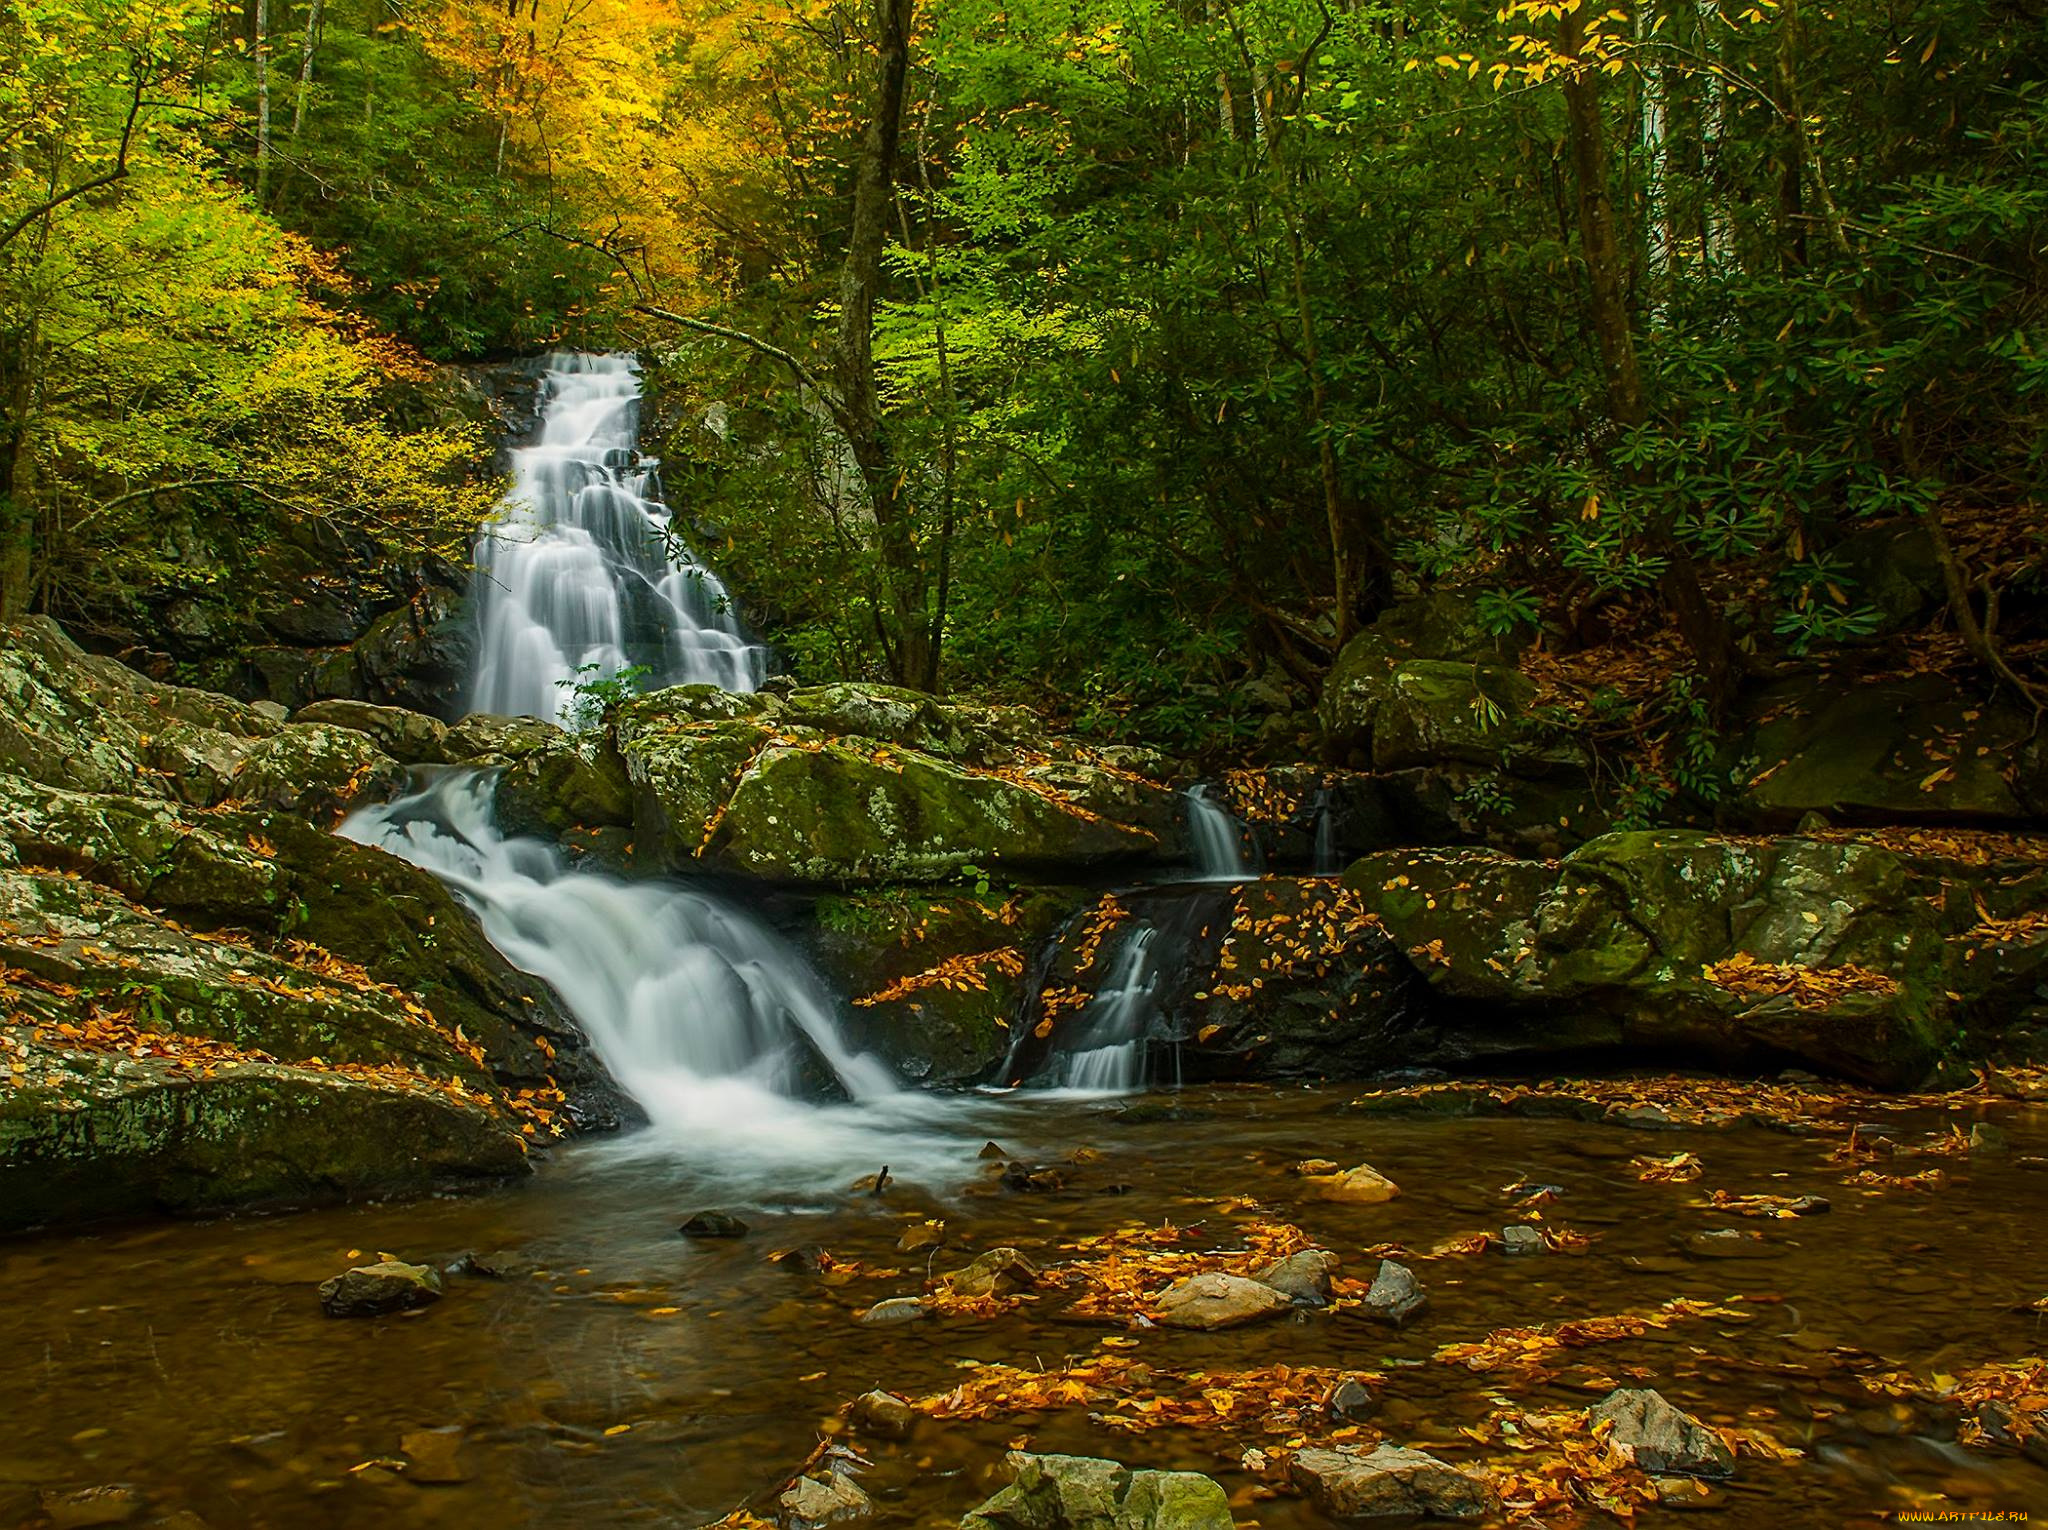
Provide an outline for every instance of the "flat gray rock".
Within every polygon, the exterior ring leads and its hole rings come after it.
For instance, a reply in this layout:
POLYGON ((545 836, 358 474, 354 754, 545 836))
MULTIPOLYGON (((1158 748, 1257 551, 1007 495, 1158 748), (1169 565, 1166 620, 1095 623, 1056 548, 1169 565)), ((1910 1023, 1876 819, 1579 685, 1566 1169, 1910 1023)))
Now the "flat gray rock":
POLYGON ((1216 1271, 1188 1277, 1172 1286, 1158 1299, 1157 1322, 1168 1327, 1206 1331, 1245 1325, 1291 1310, 1292 1302, 1272 1287, 1250 1279, 1216 1271))
POLYGON ((1289 1467, 1294 1481, 1324 1512, 1338 1518, 1414 1517, 1464 1520, 1484 1518, 1495 1510, 1496 1496, 1490 1485, 1419 1450, 1383 1444, 1370 1451, 1310 1449, 1297 1453, 1289 1467))

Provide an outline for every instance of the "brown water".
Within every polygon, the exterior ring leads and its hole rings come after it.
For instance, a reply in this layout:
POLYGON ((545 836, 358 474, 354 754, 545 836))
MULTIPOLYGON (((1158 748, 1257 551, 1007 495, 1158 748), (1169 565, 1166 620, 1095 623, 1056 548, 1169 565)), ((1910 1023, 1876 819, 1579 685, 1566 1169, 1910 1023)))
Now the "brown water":
MULTIPOLYGON (((1299 1364, 1382 1372, 1386 1404, 1374 1430, 1475 1466, 1500 1456, 1457 1432, 1498 1408, 1581 1409, 1605 1381, 1639 1369, 1673 1401, 1715 1422, 1757 1427, 1803 1454, 1783 1463, 1746 1457, 1714 1523, 1745 1526, 1873 1524, 1884 1510, 1920 1506, 2048 1513, 2048 1472, 2019 1456, 1958 1449, 1938 1408, 1874 1394, 1862 1380, 1892 1367, 1948 1373, 2044 1351, 2044 1317, 2017 1309, 2047 1292, 2048 1176, 2005 1159, 1935 1158, 1950 1180, 1939 1192, 1853 1190, 1828 1155, 1839 1139, 1763 1131, 1642 1132, 1558 1120, 1394 1120, 1346 1114, 1341 1091, 1236 1089, 1174 1096, 1200 1118, 1135 1121, 1117 1104, 1015 1099, 966 1106, 949 1149, 910 1154, 950 1180, 872 1196, 795 1191, 738 1201, 670 1157, 605 1143, 565 1151, 530 1184, 468 1199, 145 1227, 0 1245, 0 1332, 9 1416, 0 1437, 0 1524, 39 1524, 39 1492, 130 1483, 148 1503, 134 1523, 191 1526, 697 1526, 761 1498, 807 1457, 846 1400, 877 1384, 910 1396, 948 1390, 978 1361, 1056 1367, 1112 1331, 1053 1321, 1050 1302, 1021 1314, 876 1328, 853 1318, 873 1300, 920 1290, 926 1256, 895 1251, 905 1226, 932 1215, 949 1221, 939 1272, 1004 1242, 1056 1261, 1061 1244, 1133 1224, 1198 1223, 1213 1243, 1230 1245, 1237 1216, 1217 1199, 1250 1195, 1369 1275, 1365 1246, 1399 1241, 1416 1250, 1511 1220, 1513 1181, 1560 1186, 1544 1218, 1593 1236, 1586 1253, 1417 1259, 1434 1310, 1403 1334, 1323 1312, 1212 1336, 1147 1330, 1126 1353, 1177 1371, 1299 1364), (1532 1383, 1432 1360, 1433 1350, 1499 1329, 1739 1295, 1781 1299, 1567 1355, 1555 1380, 1532 1383), (503 1250, 522 1260, 519 1279, 451 1279, 443 1302, 405 1318, 343 1321, 321 1315, 317 1282, 379 1251, 441 1264, 468 1250, 503 1250), (1398 1202, 1359 1208, 1308 1200, 1290 1165, 1307 1156, 1373 1163, 1405 1189, 1398 1202), (971 1156, 986 1135, 1034 1162, 1098 1149, 1050 1196, 999 1191, 971 1156), (1694 1205, 1713 1189, 1830 1196, 1832 1215, 1760 1224, 1694 1205), (457 1482, 425 1485, 375 1461, 399 1458, 404 1434, 458 1429, 457 1482), (1734 1261, 1681 1257, 1671 1236, 1719 1225, 1764 1230, 1766 1253, 1734 1261), (835 1285, 767 1255, 811 1244, 892 1275, 835 1285), (733 1204, 755 1229, 737 1242, 690 1243, 674 1228, 703 1204, 733 1204), (1706 1174, 1690 1186, 1638 1182, 1629 1156, 1697 1152, 1706 1174)), ((972 1423, 925 1421, 906 1445, 863 1440, 882 1524, 950 1524, 988 1492, 988 1470, 1012 1443, 1213 1472, 1232 1493, 1240 1520, 1287 1528, 1319 1522, 1300 1500, 1257 1498, 1238 1456, 1278 1434, 1112 1433, 1073 1410, 972 1423)), ((2048 1123, 2004 1114, 2016 1155, 2043 1152, 2048 1123)), ((1902 1142, 1947 1129, 1932 1116, 1885 1119, 1902 1142)), ((844 1183, 876 1167, 848 1162, 844 1183)))

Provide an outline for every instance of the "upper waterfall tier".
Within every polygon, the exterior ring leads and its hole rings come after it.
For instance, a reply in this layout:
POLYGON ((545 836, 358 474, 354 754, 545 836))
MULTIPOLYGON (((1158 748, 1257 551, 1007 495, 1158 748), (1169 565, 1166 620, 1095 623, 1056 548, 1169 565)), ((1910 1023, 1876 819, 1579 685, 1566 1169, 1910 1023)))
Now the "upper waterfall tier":
POLYGON ((536 443, 512 451, 513 483, 497 514, 480 532, 475 553, 480 639, 471 710, 567 721, 574 683, 645 665, 655 685, 706 683, 751 692, 765 678, 768 650, 745 637, 724 588, 675 533, 653 466, 637 450, 641 388, 637 364, 627 356, 565 353, 549 356, 541 381, 541 426, 536 443))

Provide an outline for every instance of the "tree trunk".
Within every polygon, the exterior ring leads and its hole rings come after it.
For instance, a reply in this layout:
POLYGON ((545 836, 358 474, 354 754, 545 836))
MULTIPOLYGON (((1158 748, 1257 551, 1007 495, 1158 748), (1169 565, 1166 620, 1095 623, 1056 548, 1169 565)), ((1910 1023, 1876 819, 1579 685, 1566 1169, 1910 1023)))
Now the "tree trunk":
MULTIPOLYGON (((1639 127, 1644 159, 1646 277, 1652 327, 1663 327, 1670 302, 1674 259, 1674 230, 1670 213, 1667 90, 1663 68, 1651 61, 1640 70, 1641 89, 1639 127)), ((1644 0, 1637 12, 1637 41, 1649 42, 1657 20, 1654 0, 1644 0)))
POLYGON ((291 142, 296 146, 302 131, 306 114, 308 96, 313 74, 315 50, 322 9, 322 0, 310 0, 307 22, 304 37, 290 134, 291 142))
MULTIPOLYGON (((1719 75, 1710 70, 1705 74, 1700 103, 1700 144, 1703 183, 1702 228, 1703 251, 1710 271, 1717 273, 1731 272, 1736 266, 1732 224, 1723 202, 1722 145, 1726 129, 1726 85, 1719 75)), ((1720 13, 1717 0, 1697 0, 1696 13, 1698 20, 1697 52, 1717 64, 1721 56, 1720 13)))
POLYGON ((259 205, 267 201, 271 151, 271 107, 270 94, 268 0, 256 0, 254 15, 254 56, 257 105, 257 128, 255 157, 256 179, 255 196, 259 205))
MULTIPOLYGON (((1624 431, 1642 427, 1649 420, 1624 281, 1625 266, 1616 231, 1597 73, 1591 65, 1567 68, 1564 87, 1581 241, 1591 289, 1592 322, 1601 357, 1610 417, 1624 431)), ((1722 615, 1702 589, 1695 563, 1664 513, 1651 517, 1644 540, 1665 566, 1658 586, 1706 682, 1711 702, 1717 713, 1733 694, 1737 660, 1722 615)), ((1571 9, 1561 17, 1563 53, 1578 60, 1586 42, 1579 11, 1571 9)))
POLYGON ((873 319, 880 292, 889 211, 893 201, 904 105, 913 0, 874 0, 877 26, 876 88, 856 170, 851 227, 839 284, 840 317, 830 367, 840 396, 840 421, 869 499, 883 563, 888 606, 886 657, 894 679, 908 686, 929 690, 937 684, 926 599, 926 576, 916 534, 914 502, 907 492, 908 474, 896 460, 881 410, 873 353, 873 319))

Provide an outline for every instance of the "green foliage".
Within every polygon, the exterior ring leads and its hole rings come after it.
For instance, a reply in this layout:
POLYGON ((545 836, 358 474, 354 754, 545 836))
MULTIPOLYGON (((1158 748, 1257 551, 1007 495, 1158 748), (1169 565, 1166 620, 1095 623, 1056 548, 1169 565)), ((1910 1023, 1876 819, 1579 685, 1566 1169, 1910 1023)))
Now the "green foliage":
POLYGON ((615 709, 642 691, 646 677, 652 673, 651 667, 643 664, 629 665, 609 671, 595 662, 578 666, 575 679, 558 680, 555 684, 571 692, 564 719, 572 731, 590 731, 604 723, 615 709))

